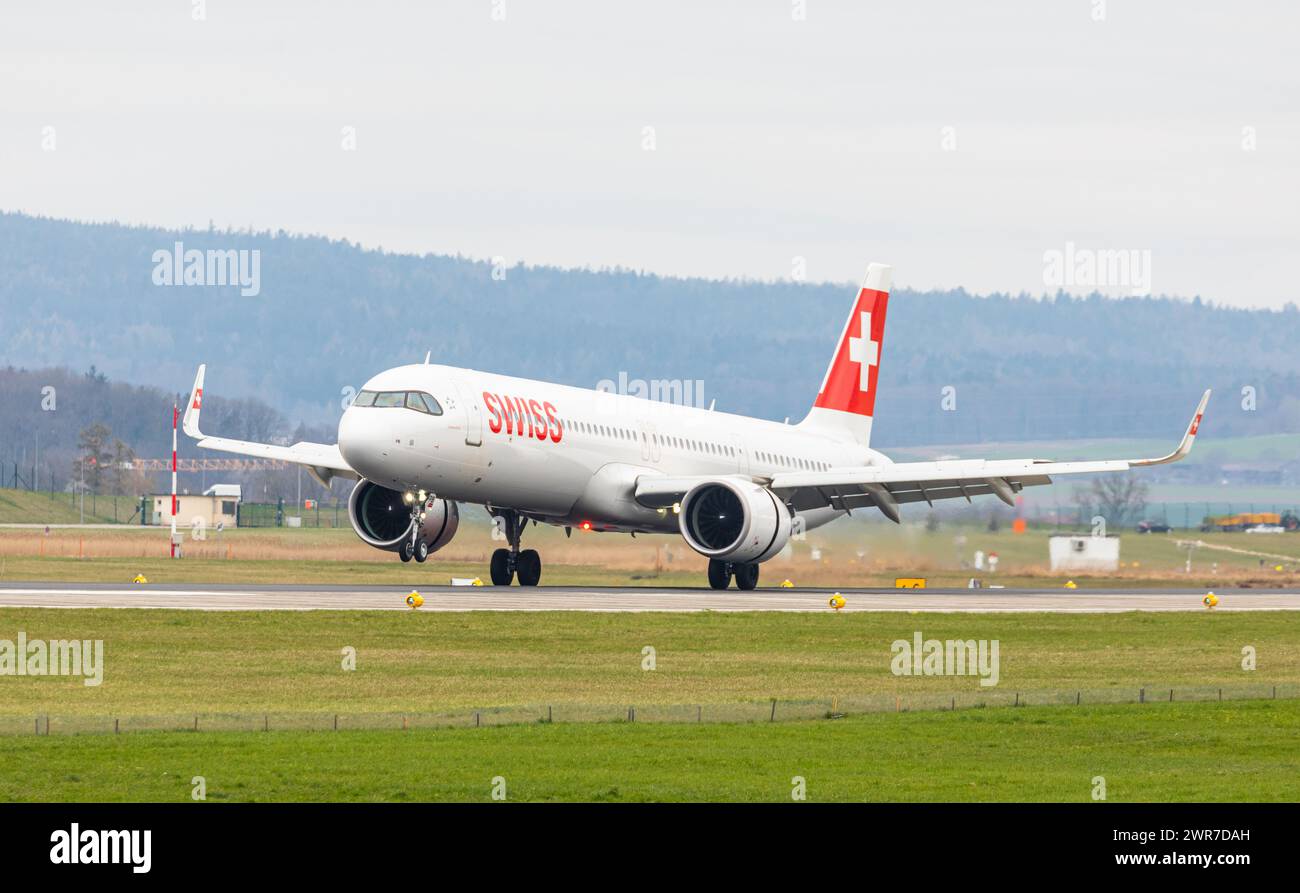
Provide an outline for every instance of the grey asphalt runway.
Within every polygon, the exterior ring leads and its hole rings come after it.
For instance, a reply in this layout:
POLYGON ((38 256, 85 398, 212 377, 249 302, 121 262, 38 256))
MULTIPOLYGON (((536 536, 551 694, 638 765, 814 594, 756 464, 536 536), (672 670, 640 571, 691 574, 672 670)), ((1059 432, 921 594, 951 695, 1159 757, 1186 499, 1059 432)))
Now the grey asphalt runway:
MULTIPOLYGON (((388 586, 148 584, 0 583, 0 607, 147 608, 208 610, 410 610, 403 601, 410 589, 388 586)), ((609 612, 778 611, 829 612, 830 589, 762 589, 750 592, 638 587, 549 587, 521 588, 420 586, 424 611, 578 611, 609 612)), ((1140 591, 1039 589, 845 590, 845 611, 1012 612, 1106 613, 1129 611, 1204 611, 1202 589, 1140 591)), ((1290 590, 1215 590, 1221 601, 1215 611, 1300 610, 1300 591, 1290 590)))

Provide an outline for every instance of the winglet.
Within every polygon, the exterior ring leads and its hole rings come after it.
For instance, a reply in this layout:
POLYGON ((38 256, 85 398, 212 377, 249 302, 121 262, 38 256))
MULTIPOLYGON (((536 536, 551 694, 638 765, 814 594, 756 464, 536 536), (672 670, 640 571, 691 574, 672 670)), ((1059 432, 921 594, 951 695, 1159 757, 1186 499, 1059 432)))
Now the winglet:
POLYGON ((1132 466, 1144 466, 1164 464, 1180 460, 1187 456, 1191 450, 1212 391, 1207 389, 1202 396, 1195 413, 1178 447, 1171 453, 1163 457, 1151 459, 1132 460, 1128 463, 1132 466))
POLYGON ((197 439, 203 438, 199 428, 199 420, 202 402, 202 398, 206 365, 201 363, 198 368, 189 400, 184 414, 182 427, 185 433, 192 438, 197 439))

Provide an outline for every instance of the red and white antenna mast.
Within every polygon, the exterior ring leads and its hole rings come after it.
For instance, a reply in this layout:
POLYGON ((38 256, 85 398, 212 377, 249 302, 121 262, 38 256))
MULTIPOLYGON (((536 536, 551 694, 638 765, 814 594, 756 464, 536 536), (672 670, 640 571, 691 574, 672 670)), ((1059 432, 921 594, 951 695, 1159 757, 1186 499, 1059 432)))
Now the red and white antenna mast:
POLYGON ((171 509, 170 542, 171 558, 177 558, 177 540, 176 517, 178 508, 177 487, 177 430, 179 414, 177 405, 174 401, 173 408, 173 433, 171 475, 171 509))

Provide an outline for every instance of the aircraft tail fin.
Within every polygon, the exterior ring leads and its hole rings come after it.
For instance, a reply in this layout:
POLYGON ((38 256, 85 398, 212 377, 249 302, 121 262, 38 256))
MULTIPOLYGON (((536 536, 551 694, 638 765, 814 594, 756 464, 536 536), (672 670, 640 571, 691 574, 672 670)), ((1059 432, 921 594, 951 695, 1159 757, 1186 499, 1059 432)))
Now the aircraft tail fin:
POLYGON ((887 309, 893 268, 884 264, 870 264, 829 364, 822 386, 811 410, 801 423, 800 427, 869 446, 887 309))

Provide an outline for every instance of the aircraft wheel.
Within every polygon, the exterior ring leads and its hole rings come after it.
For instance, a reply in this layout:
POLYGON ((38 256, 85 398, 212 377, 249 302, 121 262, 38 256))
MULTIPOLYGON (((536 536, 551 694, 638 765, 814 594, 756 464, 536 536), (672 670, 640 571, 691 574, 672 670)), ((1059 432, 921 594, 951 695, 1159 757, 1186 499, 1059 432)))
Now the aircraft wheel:
POLYGON ((409 541, 404 543, 400 546, 398 554, 401 560, 404 563, 410 562, 413 556, 412 546, 409 541))
POLYGON ((540 580, 541 572, 541 560, 539 554, 536 550, 529 549, 520 552, 516 561, 518 583, 522 586, 536 586, 540 580))
POLYGON ((413 556, 417 562, 424 563, 429 556, 429 547, 427 541, 421 540, 416 544, 413 556))
POLYGON ((510 552, 504 548, 495 550, 492 555, 490 563, 490 575, 493 585, 500 586, 510 586, 514 575, 509 568, 510 552))
POLYGON ((718 590, 725 589, 729 586, 731 578, 731 572, 728 567, 728 563, 724 561, 716 559, 710 559, 708 569, 708 580, 711 587, 718 590))
POLYGON ((738 565, 735 570, 735 576, 738 589, 745 590, 752 590, 756 588, 759 577, 759 570, 760 566, 757 562, 738 565))

